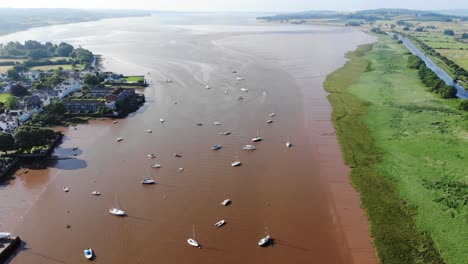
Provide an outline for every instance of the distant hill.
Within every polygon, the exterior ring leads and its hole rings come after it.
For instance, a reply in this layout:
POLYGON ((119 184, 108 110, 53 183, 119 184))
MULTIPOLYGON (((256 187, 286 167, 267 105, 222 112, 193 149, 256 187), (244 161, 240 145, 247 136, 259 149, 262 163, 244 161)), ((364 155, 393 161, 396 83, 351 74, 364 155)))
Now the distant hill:
POLYGON ((107 10, 90 10, 68 9, 28 9, 6 8, 0 8, 0 35, 2 35, 18 31, 25 30, 29 28, 59 24, 82 22, 98 20, 108 18, 143 16, 147 16, 151 14, 149 11, 107 10))
POLYGON ((364 20, 368 21, 383 20, 389 20, 399 16, 409 16, 413 17, 413 20, 421 20, 444 21, 449 21, 455 17, 458 17, 455 15, 438 13, 434 11, 408 10, 407 9, 384 9, 365 10, 353 12, 318 11, 311 11, 295 13, 278 14, 273 16, 259 17, 257 19, 270 21, 300 19, 318 19, 331 18, 349 20, 364 20))
POLYGON ((434 12, 447 15, 452 15, 459 16, 468 17, 468 9, 449 9, 447 10, 438 10, 434 11, 434 12))

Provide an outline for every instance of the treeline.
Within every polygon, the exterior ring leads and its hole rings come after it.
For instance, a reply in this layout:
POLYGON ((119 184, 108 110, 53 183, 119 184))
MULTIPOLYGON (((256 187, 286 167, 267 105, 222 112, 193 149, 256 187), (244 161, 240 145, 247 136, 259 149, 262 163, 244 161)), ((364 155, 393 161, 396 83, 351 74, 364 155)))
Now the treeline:
POLYGON ((402 34, 403 36, 408 38, 417 43, 426 54, 433 56, 441 60, 452 70, 455 75, 455 79, 466 81, 468 81, 468 71, 461 67, 451 60, 442 55, 432 48, 427 45, 416 37, 406 34, 402 34))
POLYGON ((452 98, 456 98, 457 91, 455 87, 447 85, 444 81, 437 76, 432 70, 427 67, 423 60, 418 57, 412 54, 408 59, 408 67, 414 69, 418 69, 418 73, 421 80, 425 86, 429 88, 430 91, 439 94, 443 98, 447 99, 452 98))
POLYGON ((51 141, 58 137, 62 133, 58 132, 54 132, 53 130, 40 127, 32 126, 21 126, 16 129, 14 135, 7 134, 0 131, 0 150, 4 152, 13 150, 17 150, 21 153, 37 154, 40 150, 45 148, 51 141))
MULTIPOLYGON (((43 44, 37 41, 29 40, 22 44, 19 42, 9 42, 6 44, 0 44, 0 58, 5 59, 26 59, 28 60, 20 64, 26 67, 48 65, 52 65, 56 63, 49 60, 43 60, 55 57, 61 57, 70 58, 61 61, 66 64, 70 64, 73 62, 81 64, 87 64, 91 63, 94 57, 93 53, 88 50, 81 48, 77 48, 67 43, 63 42, 58 45, 47 42, 43 44), (41 62, 47 63, 38 65, 41 62)), ((8 62, 6 66, 17 65, 17 63, 8 62)))

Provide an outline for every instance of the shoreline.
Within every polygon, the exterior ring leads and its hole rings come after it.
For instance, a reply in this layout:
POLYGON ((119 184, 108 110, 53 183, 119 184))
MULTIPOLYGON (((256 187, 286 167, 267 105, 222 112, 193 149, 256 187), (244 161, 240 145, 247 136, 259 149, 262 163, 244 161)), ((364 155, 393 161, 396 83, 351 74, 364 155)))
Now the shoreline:
MULTIPOLYGON (((386 175, 381 174, 378 167, 383 161, 383 153, 377 146, 375 142, 375 136, 366 123, 369 109, 373 104, 359 98, 347 89, 356 84, 361 75, 369 71, 370 63, 364 55, 373 50, 375 46, 382 43, 384 39, 380 38, 377 43, 364 45, 346 55, 349 60, 346 65, 329 75, 325 83, 326 90, 330 92, 329 99, 333 107, 333 120, 341 146, 344 159, 351 168, 350 178, 359 195, 363 207, 366 211, 377 254, 381 262, 398 263, 413 263, 418 260, 444 262, 434 242, 429 235, 420 230, 420 226, 416 222, 417 211, 414 206, 409 205, 399 193, 399 186, 386 175), (423 244, 425 251, 417 251, 423 244)), ((356 88, 352 88, 354 93, 356 88)))

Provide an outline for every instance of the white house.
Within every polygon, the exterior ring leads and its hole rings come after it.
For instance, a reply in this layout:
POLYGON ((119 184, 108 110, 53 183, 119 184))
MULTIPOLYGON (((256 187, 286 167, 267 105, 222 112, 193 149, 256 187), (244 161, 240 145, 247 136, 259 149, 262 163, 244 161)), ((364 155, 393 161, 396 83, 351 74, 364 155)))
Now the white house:
POLYGON ((81 86, 81 82, 79 80, 71 79, 67 79, 67 80, 60 84, 54 88, 54 91, 56 91, 59 98, 63 98, 75 92, 80 90, 81 86))

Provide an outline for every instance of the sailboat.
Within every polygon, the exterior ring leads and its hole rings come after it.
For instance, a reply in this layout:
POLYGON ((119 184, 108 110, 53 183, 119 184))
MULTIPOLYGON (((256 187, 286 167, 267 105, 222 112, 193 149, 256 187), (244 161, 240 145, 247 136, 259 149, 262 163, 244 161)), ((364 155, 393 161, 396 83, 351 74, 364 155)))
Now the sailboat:
POLYGON ((263 140, 261 139, 263 138, 259 137, 259 132, 257 128, 257 137, 253 138, 252 137, 252 142, 258 142, 263 140))
POLYGON ((155 184, 155 181, 152 179, 147 178, 147 179, 142 180, 142 184, 146 185, 155 184))
POLYGON ((264 247, 262 246, 267 246, 269 243, 271 239, 270 235, 268 233, 266 226, 265 227, 265 237, 261 238, 259 242, 258 243, 259 246, 264 247))
POLYGON ((236 167, 241 165, 241 163, 242 162, 238 161, 238 156, 236 153, 236 161, 231 164, 233 166, 231 167, 236 167))
POLYGON ((252 145, 246 145, 242 147, 244 148, 242 149, 247 150, 256 150, 256 147, 252 145))
POLYGON ((231 200, 230 199, 226 199, 220 204, 223 206, 228 206, 231 202, 231 200))
POLYGON ((195 239, 195 228, 193 224, 193 238, 191 238, 187 239, 187 243, 192 246, 195 247, 200 247, 198 243, 195 239))
POLYGON ((216 227, 220 227, 224 225, 225 224, 225 220, 221 220, 219 221, 214 224, 216 227))
POLYGON ((115 197, 116 207, 110 209, 109 212, 110 214, 118 216, 125 216, 126 214, 123 210, 118 208, 119 207, 118 204, 117 196, 115 194, 115 197))

